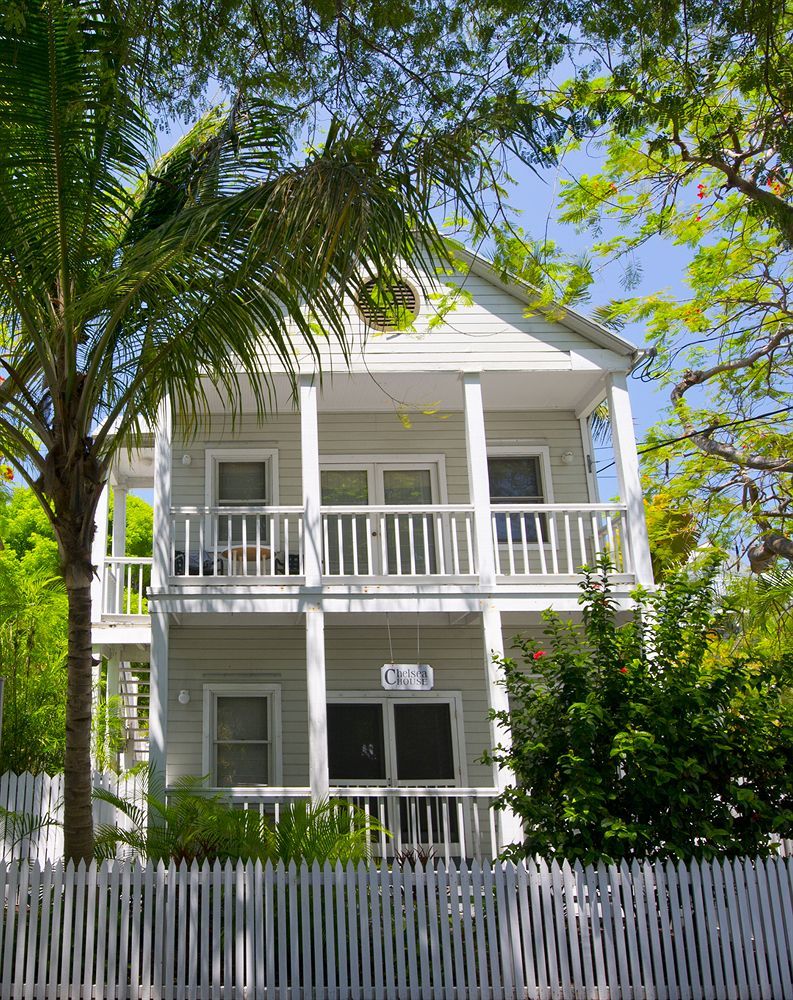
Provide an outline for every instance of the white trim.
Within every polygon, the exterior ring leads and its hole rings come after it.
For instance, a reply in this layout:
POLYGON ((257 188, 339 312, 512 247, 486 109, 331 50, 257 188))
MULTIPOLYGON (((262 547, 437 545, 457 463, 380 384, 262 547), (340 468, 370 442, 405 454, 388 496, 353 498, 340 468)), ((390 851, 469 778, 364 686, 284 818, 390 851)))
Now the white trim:
POLYGON ((265 506, 278 506, 279 494, 278 453, 277 448, 266 448, 230 445, 219 448, 215 447, 205 447, 205 506, 209 508, 220 506, 215 493, 217 481, 217 466, 220 461, 268 462, 269 485, 271 496, 267 497, 265 506))
POLYGON ((584 454, 584 465, 589 501, 593 503, 599 503, 599 489, 597 479, 594 446, 591 429, 591 424, 589 416, 579 418, 579 423, 584 454))
POLYGON ((652 587, 654 583, 640 474, 640 469, 629 393, 625 376, 613 374, 607 380, 609 414, 616 468, 622 503, 627 507, 627 529, 630 540, 630 552, 632 559, 632 568, 638 584, 645 587, 652 587))
POLYGON ((279 786, 283 784, 282 762, 281 686, 273 684, 261 684, 220 682, 203 684, 202 747, 202 774, 208 777, 210 786, 219 788, 213 766, 213 747, 215 742, 216 722, 216 696, 231 696, 248 695, 268 698, 268 726, 270 734, 270 758, 271 780, 268 784, 279 786))
MULTIPOLYGON (((328 690, 327 703, 372 702, 388 705, 420 702, 440 702, 451 706, 451 724, 452 748, 456 784, 449 786, 448 782, 424 780, 421 787, 468 787, 468 779, 465 734, 463 716, 463 700, 461 691, 402 692, 381 690, 349 691, 328 690)), ((392 711, 385 711, 383 716, 386 759, 386 778, 381 781, 367 781, 367 785, 389 787, 409 787, 415 783, 397 780, 396 745, 392 711)), ((357 780, 345 781, 333 778, 334 787, 355 786, 361 783, 357 780)))

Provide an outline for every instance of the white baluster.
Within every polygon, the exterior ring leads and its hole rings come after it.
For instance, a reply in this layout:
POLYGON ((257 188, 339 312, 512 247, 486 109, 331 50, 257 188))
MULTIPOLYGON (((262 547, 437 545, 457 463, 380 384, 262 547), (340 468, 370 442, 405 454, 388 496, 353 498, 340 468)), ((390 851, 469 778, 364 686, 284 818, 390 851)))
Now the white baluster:
POLYGON ((547 564, 544 545, 544 539, 542 530, 542 526, 539 513, 534 511, 534 521, 537 540, 540 563, 540 567, 542 575, 547 575, 547 564))

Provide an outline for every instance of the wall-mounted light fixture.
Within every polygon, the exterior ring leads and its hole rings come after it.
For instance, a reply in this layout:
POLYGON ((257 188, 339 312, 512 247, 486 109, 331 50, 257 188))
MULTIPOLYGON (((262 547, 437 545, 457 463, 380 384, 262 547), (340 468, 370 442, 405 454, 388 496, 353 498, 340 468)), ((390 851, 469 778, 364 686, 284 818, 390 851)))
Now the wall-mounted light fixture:
POLYGON ((178 700, 180 704, 185 705, 190 702, 190 692, 186 689, 181 689, 178 694, 178 700))
POLYGON ((186 453, 181 456, 181 461, 184 466, 188 466, 191 465, 192 459, 191 454, 186 453))
POLYGON ((561 462, 566 465, 572 464, 574 460, 574 453, 571 451, 567 451, 561 454, 561 462))

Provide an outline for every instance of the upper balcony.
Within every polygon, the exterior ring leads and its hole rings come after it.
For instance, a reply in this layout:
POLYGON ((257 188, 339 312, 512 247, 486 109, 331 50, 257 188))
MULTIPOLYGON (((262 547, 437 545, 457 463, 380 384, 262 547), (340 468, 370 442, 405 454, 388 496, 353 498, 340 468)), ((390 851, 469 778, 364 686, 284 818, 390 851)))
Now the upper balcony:
MULTIPOLYGON (((364 375, 345 383, 345 393, 324 387, 321 396, 313 377, 301 375, 297 412, 284 402, 263 424, 249 416, 233 427, 219 402, 199 434, 190 438, 169 417, 147 468, 155 499, 154 559, 128 557, 123 524, 124 489, 135 481, 134 468, 115 470, 112 556, 98 532, 102 569, 94 600, 98 624, 108 626, 106 642, 115 641, 124 625, 146 626, 151 607, 166 613, 247 611, 300 612, 315 604, 328 611, 435 611, 468 614, 494 599, 504 611, 577 608, 581 570, 607 555, 620 598, 651 578, 630 412, 624 381, 605 373, 594 386, 570 375, 556 386, 556 406, 536 407, 546 376, 527 375, 520 392, 511 374, 463 372, 446 389, 443 417, 416 414, 408 432, 382 402, 365 395, 372 389, 364 375), (585 415, 603 395, 609 396, 621 503, 598 503, 585 415), (346 398, 368 409, 343 411, 346 398)), ((428 399, 429 390, 416 375, 414 391, 428 399)))
MULTIPOLYGON (((323 584, 364 583, 369 584, 427 582, 469 584, 480 577, 474 505, 376 506, 321 506, 321 571, 323 584)), ((172 587, 232 588, 242 586, 280 587, 304 584, 304 509, 292 507, 172 507, 169 582, 172 587)), ((594 566, 605 553, 615 569, 615 582, 632 582, 634 574, 626 530, 626 506, 617 504, 499 504, 491 509, 489 537, 483 543, 489 547, 497 580, 542 583, 576 581, 583 566, 594 566)), ((146 565, 117 560, 108 564, 108 588, 117 595, 116 613, 128 613, 137 606, 146 565), (117 566, 126 572, 126 585, 122 587, 117 566)))

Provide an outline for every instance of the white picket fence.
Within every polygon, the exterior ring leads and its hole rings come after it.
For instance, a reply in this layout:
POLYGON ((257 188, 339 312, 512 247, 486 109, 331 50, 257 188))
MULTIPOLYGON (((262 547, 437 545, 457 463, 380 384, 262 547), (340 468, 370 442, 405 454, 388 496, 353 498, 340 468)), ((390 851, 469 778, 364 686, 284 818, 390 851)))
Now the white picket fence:
MULTIPOLYGON (((0 809, 25 817, 38 817, 41 824, 28 835, 24 834, 24 822, 5 819, 0 813, 0 860, 7 862, 18 859, 42 862, 63 858, 63 774, 55 775, 5 772, 0 777, 0 809)), ((139 800, 141 789, 140 779, 121 777, 111 773, 93 772, 94 787, 109 790, 123 798, 139 800)), ((126 824, 125 818, 109 804, 95 799, 93 807, 95 825, 114 824, 123 828, 126 824)))
POLYGON ((4 918, 0 932, 0 998, 237 998, 474 998, 659 998, 785 1000, 793 996, 793 863, 785 858, 764 861, 583 867, 553 864, 407 867, 289 865, 142 866, 120 862, 78 867, 20 862, 0 866, 4 918))

